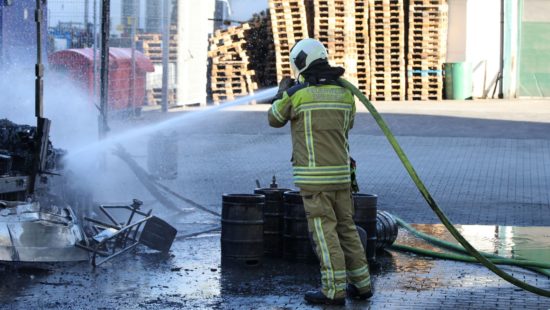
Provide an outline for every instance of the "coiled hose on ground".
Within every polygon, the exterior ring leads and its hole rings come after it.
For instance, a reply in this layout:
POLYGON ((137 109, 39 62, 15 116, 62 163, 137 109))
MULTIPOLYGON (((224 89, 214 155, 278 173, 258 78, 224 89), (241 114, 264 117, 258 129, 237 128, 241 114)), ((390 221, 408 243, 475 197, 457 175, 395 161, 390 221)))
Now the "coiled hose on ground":
POLYGON ((464 248, 472 256, 479 262, 496 274, 505 280, 523 289, 542 296, 550 297, 550 291, 539 288, 522 281, 505 272, 498 267, 474 248, 458 231, 439 207, 423 183, 401 147, 385 122, 375 108, 361 91, 352 84, 346 80, 341 78, 339 81, 341 85, 350 90, 365 106, 377 123, 393 148, 418 189, 430 207, 438 217, 442 223, 452 235, 464 248))

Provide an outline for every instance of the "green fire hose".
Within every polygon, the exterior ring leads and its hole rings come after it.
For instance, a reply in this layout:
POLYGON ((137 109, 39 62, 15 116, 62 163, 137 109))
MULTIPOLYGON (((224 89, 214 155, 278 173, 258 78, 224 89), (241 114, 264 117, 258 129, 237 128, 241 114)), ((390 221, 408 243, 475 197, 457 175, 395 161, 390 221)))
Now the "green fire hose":
POLYGON ((550 291, 533 286, 514 277, 502 270, 476 250, 458 231, 439 207, 423 183, 401 147, 385 122, 375 108, 361 91, 352 84, 344 79, 339 79, 340 84, 350 90, 365 106, 377 123, 393 148, 418 189, 430 207, 455 239, 461 244, 468 253, 477 259, 480 263, 505 280, 516 286, 541 296, 550 297, 550 291))
MULTIPOLYGON (((468 255, 464 255, 452 253, 446 253, 438 252, 420 248, 409 246, 401 244, 395 244, 390 247, 396 250, 415 253, 421 255, 428 256, 445 259, 461 261, 466 262, 478 262, 475 258, 468 255)), ((543 269, 550 269, 550 264, 541 262, 504 258, 489 258, 489 260, 495 264, 499 264, 515 266, 524 267, 533 267, 543 269)), ((548 275, 543 272, 542 275, 548 275)))
MULTIPOLYGON (((444 259, 466 262, 479 263, 474 257, 467 255, 468 254, 464 248, 459 245, 446 241, 424 233, 417 230, 401 219, 394 215, 393 216, 399 225, 416 236, 426 241, 431 244, 454 251, 467 254, 465 255, 450 253, 443 253, 409 246, 400 244, 393 244, 390 249, 393 249, 399 251, 415 253, 415 254, 437 258, 444 259)), ((550 269, 550 263, 546 263, 516 258, 513 259, 499 256, 491 253, 479 252, 484 256, 490 259, 494 263, 515 266, 527 269, 548 277, 550 277, 550 269)))
MULTIPOLYGON (((465 249, 459 245, 446 241, 424 233, 417 230, 400 218, 394 215, 393 216, 395 220, 396 220, 397 224, 413 234, 414 235, 425 240, 430 243, 440 247, 449 249, 457 252, 468 253, 465 249)), ((502 257, 492 253, 480 252, 484 256, 490 258, 502 258, 502 257)), ((544 268, 550 269, 550 264, 545 264, 549 267, 541 267, 544 268)), ((518 260, 527 261, 522 259, 518 260)))

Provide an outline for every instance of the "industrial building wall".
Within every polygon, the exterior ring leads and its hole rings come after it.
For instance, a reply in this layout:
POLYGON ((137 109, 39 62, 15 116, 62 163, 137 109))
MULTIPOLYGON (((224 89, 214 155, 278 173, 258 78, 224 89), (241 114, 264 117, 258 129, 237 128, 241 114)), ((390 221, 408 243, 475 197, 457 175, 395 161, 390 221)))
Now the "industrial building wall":
POLYGON ((550 1, 546 0, 523 0, 523 12, 521 20, 519 80, 519 96, 530 97, 550 97, 550 1))
POLYGON ((488 93, 490 96, 494 88, 500 65, 500 0, 485 0, 481 1, 471 0, 449 0, 449 26, 447 52, 447 63, 460 62, 468 62, 472 65, 473 97, 485 97, 488 93))
POLYGON ((466 61, 466 44, 467 32, 466 30, 467 20, 466 16, 467 12, 467 0, 448 0, 448 15, 449 13, 448 22, 447 62, 462 62, 466 61))
POLYGON ((214 19, 215 5, 215 0, 189 0, 178 2, 178 34, 177 81, 177 103, 181 105, 198 104, 206 104, 207 91, 206 93, 208 62, 207 64, 208 40, 208 34, 213 33, 213 21, 208 19, 214 19))
POLYGON ((501 4, 501 0, 487 0, 481 1, 469 0, 467 9, 468 19, 466 60, 472 64, 473 97, 484 97, 488 92, 492 92, 494 88, 494 83, 499 72, 500 66, 500 45, 501 37, 500 33, 501 17, 500 11, 501 4))

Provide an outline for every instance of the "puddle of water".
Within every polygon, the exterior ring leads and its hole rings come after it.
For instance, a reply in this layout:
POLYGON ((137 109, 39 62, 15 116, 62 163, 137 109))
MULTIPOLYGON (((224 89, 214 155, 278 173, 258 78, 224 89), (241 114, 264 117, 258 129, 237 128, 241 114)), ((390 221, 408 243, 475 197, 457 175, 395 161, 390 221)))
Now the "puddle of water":
MULTIPOLYGON (((510 226, 476 225, 455 225, 460 232, 477 250, 496 254, 504 257, 515 258, 520 258, 542 262, 546 262, 550 263, 550 227, 532 227, 510 226)), ((413 224, 412 226, 420 231, 434 236, 438 238, 458 244, 442 224, 413 224)), ((435 247, 408 233, 404 229, 400 229, 397 241, 399 243, 441 252, 440 248, 435 247)))

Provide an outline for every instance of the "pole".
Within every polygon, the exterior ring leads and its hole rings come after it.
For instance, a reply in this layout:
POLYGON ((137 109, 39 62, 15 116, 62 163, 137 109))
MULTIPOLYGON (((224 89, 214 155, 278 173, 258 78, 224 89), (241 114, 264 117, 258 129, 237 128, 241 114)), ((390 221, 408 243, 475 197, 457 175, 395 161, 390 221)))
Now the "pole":
POLYGON ((37 175, 39 172, 41 164, 40 160, 42 151, 41 147, 44 134, 44 126, 46 121, 43 117, 43 77, 44 67, 42 63, 42 22, 43 18, 42 3, 43 0, 36 0, 35 18, 36 26, 36 39, 37 47, 35 71, 35 117, 37 118, 36 135, 34 138, 35 142, 34 146, 35 150, 33 166, 32 170, 29 176, 29 181, 27 191, 28 195, 32 196, 34 193, 37 175))
POLYGON ((130 34, 131 40, 131 72, 130 95, 130 102, 129 100, 130 109, 132 109, 131 113, 135 116, 136 108, 135 104, 136 71, 135 51, 136 47, 136 31, 138 19, 139 1, 135 0, 133 1, 131 21, 132 21, 130 34))
POLYGON ((162 79, 162 111, 167 113, 168 107, 168 76, 169 46, 170 42, 169 38, 170 34, 170 15, 169 0, 163 0, 163 25, 162 48, 163 55, 162 62, 163 66, 162 79))
POLYGON ((42 20, 43 16, 42 5, 42 0, 36 0, 36 4, 35 19, 36 23, 37 55, 37 61, 35 67, 35 115, 38 119, 43 117, 43 75, 44 67, 42 63, 42 20))
POLYGON ((498 73, 499 78, 496 82, 499 83, 498 99, 502 99, 504 98, 503 85, 503 81, 504 59, 504 33, 505 13, 504 8, 505 4, 505 0, 501 0, 500 3, 501 6, 500 11, 500 62, 500 66, 499 75, 498 73))
POLYGON ((97 0, 93 0, 93 104, 97 106, 98 102, 97 98, 98 94, 97 88, 98 88, 97 78, 98 74, 97 57, 97 51, 99 43, 97 39, 97 0))
POLYGON ((89 0, 85 0, 84 3, 84 30, 86 38, 86 41, 84 47, 89 47, 90 42, 89 33, 88 29, 89 30, 88 26, 89 22, 89 0))
POLYGON ((108 128, 107 117, 108 119, 108 90, 109 50, 109 39, 110 31, 109 27, 110 11, 110 0, 102 0, 102 10, 101 17, 102 21, 101 26, 101 57, 100 80, 100 104, 99 127, 99 138, 101 139, 105 138, 108 128))

